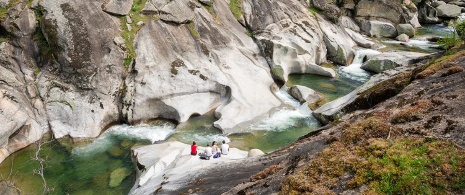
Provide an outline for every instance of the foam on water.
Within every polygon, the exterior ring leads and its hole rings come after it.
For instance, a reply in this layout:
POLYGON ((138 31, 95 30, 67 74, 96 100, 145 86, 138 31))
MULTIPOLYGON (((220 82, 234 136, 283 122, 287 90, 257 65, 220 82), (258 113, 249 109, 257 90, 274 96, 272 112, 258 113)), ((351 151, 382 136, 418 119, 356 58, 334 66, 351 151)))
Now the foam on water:
POLYGON ((283 86, 281 89, 275 92, 276 96, 281 99, 281 101, 290 106, 290 108, 283 108, 273 113, 272 115, 261 120, 259 123, 251 125, 249 129, 253 130, 278 131, 282 131, 294 126, 299 119, 303 119, 313 117, 312 112, 309 107, 305 103, 301 105, 300 103, 287 93, 287 87, 283 86))
POLYGON ((339 76, 350 78, 350 79, 363 82, 367 81, 370 77, 370 73, 362 69, 361 68, 364 58, 382 53, 380 52, 375 50, 369 49, 361 49, 357 50, 352 64, 346 67, 342 67, 341 69, 338 69, 339 76))
POLYGON ((79 155, 88 154, 92 154, 106 150, 114 144, 114 139, 127 139, 144 140, 148 140, 152 143, 163 140, 167 139, 170 135, 174 133, 175 129, 175 125, 164 124, 166 125, 158 126, 140 125, 136 126, 120 125, 112 127, 106 131, 100 136, 90 144, 83 147, 80 147, 73 149, 73 154, 79 155))
POLYGON ((285 86, 281 87, 278 91, 275 91, 275 95, 284 103, 293 107, 296 108, 300 106, 300 102, 295 99, 289 94, 287 93, 288 87, 284 85, 285 86))

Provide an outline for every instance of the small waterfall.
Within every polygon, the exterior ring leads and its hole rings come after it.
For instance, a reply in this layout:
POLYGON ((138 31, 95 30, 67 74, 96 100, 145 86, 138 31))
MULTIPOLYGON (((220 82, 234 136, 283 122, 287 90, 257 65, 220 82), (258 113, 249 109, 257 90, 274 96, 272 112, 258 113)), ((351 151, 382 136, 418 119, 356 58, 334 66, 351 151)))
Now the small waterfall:
POLYGON ((458 16, 457 21, 460 22, 464 21, 465 19, 465 13, 461 13, 461 14, 462 15, 458 16))
MULTIPOLYGON (((277 131, 283 131, 291 127, 294 127, 298 120, 309 120, 313 119, 312 112, 310 108, 305 103, 301 105, 299 101, 295 100, 292 96, 290 96, 287 92, 288 87, 284 86, 279 90, 275 92, 276 96, 280 98, 282 102, 291 107, 281 109, 274 113, 270 116, 264 119, 258 123, 251 126, 250 129, 254 130, 277 131)), ((314 120, 311 120, 313 121, 308 123, 318 123, 314 120)))
POLYGON ((346 67, 341 68, 339 72, 340 76, 350 78, 350 79, 359 81, 364 82, 368 80, 371 75, 370 74, 370 73, 362 69, 361 68, 362 64, 370 58, 370 57, 381 53, 381 52, 375 50, 369 49, 358 49, 356 52, 354 59, 352 64, 346 67))

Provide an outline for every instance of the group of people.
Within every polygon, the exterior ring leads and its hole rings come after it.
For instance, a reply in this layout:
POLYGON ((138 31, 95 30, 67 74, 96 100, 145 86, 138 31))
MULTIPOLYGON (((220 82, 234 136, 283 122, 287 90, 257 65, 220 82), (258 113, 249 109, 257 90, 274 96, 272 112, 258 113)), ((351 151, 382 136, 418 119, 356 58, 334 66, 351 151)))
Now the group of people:
MULTIPOLYGON (((207 148, 206 146, 204 153, 200 153, 199 155, 201 159, 204 159, 209 160, 211 157, 216 158, 221 157, 221 155, 227 155, 229 152, 229 145, 223 139, 222 143, 221 148, 218 147, 216 141, 213 141, 210 147, 210 144, 207 144, 207 148)), ((193 143, 191 146, 191 155, 197 155, 197 150, 198 150, 196 141, 193 141, 193 143)))

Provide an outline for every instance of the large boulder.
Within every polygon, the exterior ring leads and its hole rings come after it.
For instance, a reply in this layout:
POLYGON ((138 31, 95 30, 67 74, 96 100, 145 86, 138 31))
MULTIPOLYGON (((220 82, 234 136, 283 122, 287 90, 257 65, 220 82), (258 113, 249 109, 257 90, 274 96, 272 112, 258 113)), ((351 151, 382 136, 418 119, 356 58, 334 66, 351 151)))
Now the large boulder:
POLYGON ((68 135, 72 137, 96 137, 109 124, 119 120, 119 99, 121 94, 122 80, 124 70, 123 61, 123 53, 120 48, 113 43, 113 39, 119 35, 119 20, 102 11, 99 2, 91 1, 47 0, 41 0, 40 5, 46 10, 41 22, 43 32, 50 46, 56 61, 38 77, 37 83, 40 94, 45 103, 48 119, 55 137, 60 138, 68 135))
POLYGON ((387 53, 383 53, 375 56, 371 58, 360 67, 365 70, 370 71, 377 73, 379 73, 383 72, 387 70, 393 69, 400 66, 406 66, 422 59, 424 58, 422 57, 428 56, 428 54, 412 52, 391 52, 387 53))
POLYGON ((396 0, 391 1, 379 0, 361 0, 357 2, 356 8, 355 17, 360 18, 367 18, 370 20, 385 20, 389 21, 394 24, 409 23, 419 28, 418 15, 418 10, 416 6, 412 1, 396 0))
POLYGON ((410 37, 411 37, 415 36, 415 29, 412 25, 408 24, 398 24, 396 27, 398 34, 405 34, 409 36, 410 37))
POLYGON ((460 16, 462 8, 456 5, 448 4, 443 4, 436 7, 437 12, 437 16, 439 17, 448 18, 455 18, 459 16, 460 16))
POLYGON ((296 86, 293 86, 288 89, 288 93, 294 98, 296 99, 301 103, 307 102, 310 103, 314 103, 318 102, 321 98, 316 91, 307 87, 299 85, 294 85, 296 86))
POLYGON ((387 37, 392 38, 397 36, 397 30, 395 26, 390 22, 386 22, 375 20, 370 20, 360 19, 358 20, 361 26, 361 29, 368 35, 374 37, 387 37))
POLYGON ((164 1, 164 4, 157 0, 158 2, 153 4, 157 7, 159 8, 160 19, 164 21, 177 23, 179 24, 183 23, 187 23, 193 20, 194 18, 194 9, 195 7, 199 7, 198 3, 195 2, 197 1, 189 0, 180 0, 164 1))
POLYGON ((345 30, 347 33, 358 46, 366 48, 372 48, 375 44, 374 42, 369 40, 365 37, 362 35, 358 33, 353 31, 353 30, 346 28, 345 30))
POLYGON ((396 40, 403 42, 408 42, 409 40, 409 36, 405 34, 400 34, 400 35, 396 37, 396 40))
POLYGON ((438 18, 437 11, 433 6, 432 6, 426 3, 422 3, 419 7, 419 13, 418 11, 419 17, 419 21, 423 23, 439 23, 442 21, 438 18))
POLYGON ((323 39, 326 45, 327 51, 327 59, 337 64, 343 65, 347 65, 351 64, 355 54, 353 47, 357 45, 356 44, 347 33, 343 28, 328 21, 319 15, 317 15, 317 19, 319 23, 320 28, 324 34, 323 39))
POLYGON ((248 153, 248 155, 246 156, 251 157, 255 157, 264 155, 265 153, 259 149, 251 149, 248 153))
POLYGON ((246 30, 237 21, 229 10, 229 5, 223 1, 214 1, 211 8, 217 11, 215 19, 205 8, 194 8, 195 16, 191 24, 176 25, 159 21, 149 21, 140 30, 135 40, 136 50, 136 62, 135 69, 138 73, 135 77, 133 101, 128 118, 130 122, 137 122, 150 120, 154 118, 165 118, 183 122, 187 121, 192 114, 203 114, 215 109, 215 116, 220 119, 213 124, 227 133, 233 133, 256 118, 264 116, 273 109, 282 104, 273 94, 271 88, 274 84, 266 60, 259 55, 260 51, 252 39, 245 34, 246 30), (222 21, 219 25, 217 20, 222 21))
POLYGON ((338 24, 344 28, 351 29, 351 30, 356 32, 360 32, 360 27, 355 22, 353 19, 347 16, 341 16, 338 21, 338 24))
POLYGON ((103 10, 104 11, 111 14, 118 15, 125 15, 129 14, 130 11, 133 4, 133 0, 106 0, 101 6, 103 10))
POLYGON ((324 13, 333 21, 337 21, 337 20, 341 14, 341 9, 336 5, 334 1, 320 0, 312 0, 313 6, 317 8, 318 9, 323 10, 324 13))
POLYGON ((334 77, 335 73, 332 69, 321 67, 320 64, 326 61, 326 46, 324 42, 323 35, 315 16, 309 13, 307 9, 298 2, 280 0, 276 1, 262 0, 245 0, 243 4, 244 10, 244 17, 248 28, 252 30, 259 46, 268 63, 272 69, 274 73, 279 73, 279 75, 275 74, 273 76, 283 82, 287 81, 288 75, 294 73, 308 73, 334 77))

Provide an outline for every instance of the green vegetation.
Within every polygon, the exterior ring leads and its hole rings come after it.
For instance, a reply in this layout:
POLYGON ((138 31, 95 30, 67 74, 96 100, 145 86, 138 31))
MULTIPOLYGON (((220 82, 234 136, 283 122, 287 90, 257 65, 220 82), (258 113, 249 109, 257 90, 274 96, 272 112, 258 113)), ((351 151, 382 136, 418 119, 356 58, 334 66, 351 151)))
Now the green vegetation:
POLYGON ((449 23, 449 26, 453 27, 454 30, 453 30, 452 34, 448 35, 445 37, 438 40, 439 45, 444 49, 448 50, 458 45, 460 45, 463 43, 461 42, 465 40, 465 21, 460 21, 462 22, 449 23))
POLYGON ((315 7, 310 7, 309 10, 312 15, 317 16, 315 15, 319 12, 318 11, 315 7))
POLYGON ((125 40, 125 44, 127 48, 127 58, 124 59, 124 66, 128 69, 131 63, 136 57, 133 43, 138 31, 142 28, 143 25, 137 25, 138 22, 142 22, 146 23, 149 20, 159 20, 159 18, 155 16, 151 15, 147 15, 141 14, 141 10, 143 9, 145 5, 147 0, 137 0, 139 1, 134 1, 133 5, 129 14, 131 17, 131 22, 129 25, 126 16, 120 17, 121 25, 121 29, 124 31, 120 34, 125 40))
POLYGON ((334 194, 334 187, 345 185, 349 190, 366 186, 365 194, 448 194, 462 192, 465 188, 465 150, 450 142, 438 139, 428 138, 407 137, 401 136, 404 130, 394 128, 389 121, 391 117, 390 110, 383 113, 376 113, 372 116, 354 124, 343 127, 343 140, 337 139, 327 148, 320 153, 318 157, 306 165, 304 169, 295 173, 287 178, 281 187, 281 194, 334 194), (346 184, 341 184, 343 178, 349 178, 346 184))
POLYGON ((188 23, 188 28, 189 28, 192 35, 196 38, 200 38, 200 36, 198 32, 195 28, 195 24, 194 21, 190 21, 189 25, 188 23))
POLYGON ((243 0, 230 0, 230 9, 233 14, 234 15, 236 19, 240 19, 242 17, 243 11, 241 4, 242 5, 243 0))
POLYGON ((7 42, 10 40, 10 37, 6 36, 7 37, 0 37, 0 43, 7 42))
POLYGON ((253 37, 253 30, 252 32, 249 28, 248 30, 247 28, 246 33, 249 37, 253 37))

